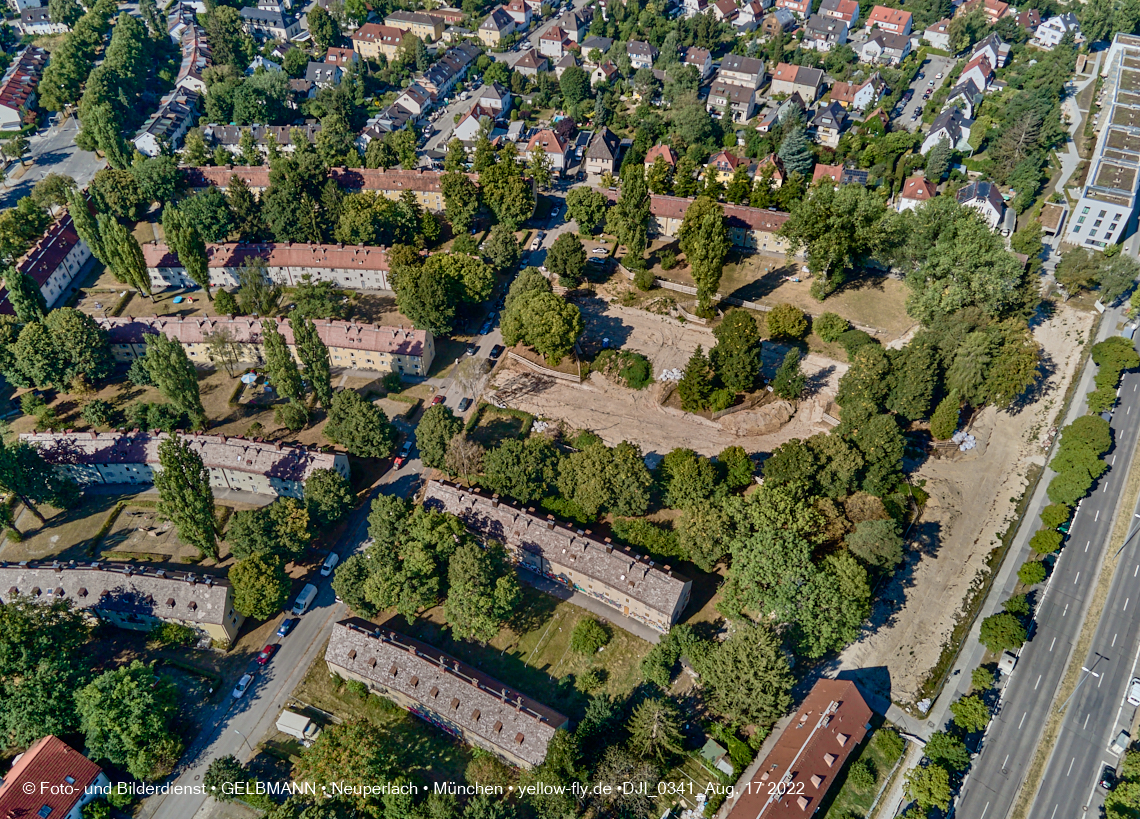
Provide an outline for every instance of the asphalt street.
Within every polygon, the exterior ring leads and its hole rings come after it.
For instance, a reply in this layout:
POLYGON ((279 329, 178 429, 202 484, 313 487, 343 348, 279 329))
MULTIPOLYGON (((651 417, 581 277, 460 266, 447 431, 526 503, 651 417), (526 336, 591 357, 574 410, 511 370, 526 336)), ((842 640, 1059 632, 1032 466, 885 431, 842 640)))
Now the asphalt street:
POLYGON ((916 76, 910 87, 914 93, 911 99, 905 106, 900 116, 893 119, 896 125, 901 123, 907 130, 914 131, 921 128, 923 123, 921 115, 914 119, 914 114, 920 106, 925 107, 929 101, 921 98, 928 87, 937 91, 946 80, 946 72, 958 61, 953 57, 931 56, 923 65, 920 70, 921 78, 916 76), (937 74, 942 74, 942 78, 938 79, 937 74))
MULTIPOLYGON (((73 178, 80 187, 86 186, 98 170, 105 166, 105 161, 93 153, 81 150, 74 144, 79 122, 76 117, 70 117, 60 125, 38 132, 29 138, 30 148, 25 160, 30 165, 20 179, 7 179, 0 190, 0 206, 13 207, 19 199, 29 195, 36 182, 50 173, 58 173, 73 178)), ((15 165, 9 168, 9 177, 14 173, 15 165)))
MULTIPOLYGON (((1126 373, 1121 381, 1120 402, 1111 421, 1115 444, 1107 459, 1109 467, 1080 506, 1044 591, 1039 592, 1031 640, 1022 648, 1015 670, 1005 683, 999 708, 985 735, 956 805, 956 815, 980 819, 1007 817, 1038 744, 1056 692, 1081 628, 1110 539, 1118 503, 1135 504, 1136 498, 1121 498, 1128 465, 1140 431, 1140 373, 1126 373)), ((1129 568, 1140 569, 1137 538, 1127 544, 1092 652, 1084 665, 1100 676, 1088 676, 1067 708, 1063 734, 1043 782, 1036 809, 1029 815, 1050 819, 1055 806, 1069 806, 1067 811, 1058 810, 1055 815, 1073 819, 1092 796, 1109 738, 1134 663, 1139 624, 1126 609, 1140 606, 1140 594, 1129 568)))

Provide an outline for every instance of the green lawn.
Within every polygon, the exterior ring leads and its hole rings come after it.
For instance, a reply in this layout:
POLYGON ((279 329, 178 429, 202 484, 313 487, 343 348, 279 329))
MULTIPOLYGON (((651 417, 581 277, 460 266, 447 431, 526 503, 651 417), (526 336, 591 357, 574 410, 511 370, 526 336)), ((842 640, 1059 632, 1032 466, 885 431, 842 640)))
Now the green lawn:
POLYGON ((887 733, 895 731, 894 727, 885 722, 880 724, 848 760, 841 774, 844 783, 828 806, 825 800, 823 816, 838 819, 846 819, 850 816, 862 817, 866 815, 877 795, 901 754, 888 753, 887 733), (867 761, 875 774, 875 784, 872 788, 861 789, 846 781, 852 765, 858 761, 867 761))
POLYGON ((401 618, 393 623, 394 627, 435 646, 530 696, 561 711, 576 722, 583 715, 588 696, 574 689, 575 676, 593 667, 604 675, 604 690, 611 695, 625 697, 641 682, 639 664, 651 647, 648 642, 610 625, 611 640, 597 655, 583 656, 570 651, 571 632, 580 619, 594 615, 567 602, 562 602, 524 584, 516 620, 486 645, 453 640, 443 625, 442 609, 433 609, 408 627, 401 618))

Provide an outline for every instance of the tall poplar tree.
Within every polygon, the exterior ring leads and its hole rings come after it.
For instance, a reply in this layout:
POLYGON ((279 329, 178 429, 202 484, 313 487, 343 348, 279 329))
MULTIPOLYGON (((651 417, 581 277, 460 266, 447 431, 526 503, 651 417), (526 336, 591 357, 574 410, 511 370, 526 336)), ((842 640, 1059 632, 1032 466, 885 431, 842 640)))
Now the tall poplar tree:
POLYGON ((195 429, 205 428, 207 419, 201 402, 196 370, 179 342, 162 334, 148 334, 145 339, 146 344, 145 367, 152 380, 164 397, 189 416, 195 429))
POLYGON ((69 214, 78 235, 88 246, 95 257, 101 262, 106 263, 100 234, 97 223, 88 206, 86 194, 73 187, 67 194, 67 205, 69 214))
POLYGON ((295 361, 284 338, 276 327, 273 319, 263 321, 262 340, 265 352, 267 374, 270 380, 281 396, 291 401, 300 401, 304 394, 301 377, 295 361))
POLYGON ((701 312, 707 312, 718 287, 729 242, 722 206, 713 200, 702 196, 689 206, 678 232, 679 245, 687 260, 697 286, 698 308, 701 312))
POLYGON ((621 194, 612 213, 616 223, 618 239, 627 247, 626 264, 630 267, 641 268, 644 263, 644 255, 647 245, 648 219, 650 215, 650 197, 643 167, 639 163, 622 181, 621 194))
POLYGON ((118 281, 152 298, 149 275, 142 249, 134 235, 110 215, 101 215, 98 220, 101 245, 105 257, 104 261, 118 281))
POLYGON ((8 293, 9 300, 18 320, 24 324, 43 320, 47 312, 46 302, 40 290, 32 279, 16 268, 8 267, 3 270, 3 280, 8 293))
POLYGON ((297 354, 304 367, 304 375, 310 386, 316 401, 327 410, 330 405, 332 396, 330 359, 328 349, 320 338, 312 319, 304 318, 291 320, 297 354))
POLYGON ((213 494, 209 479, 209 474, 200 456, 179 436, 171 436, 160 443, 158 449, 160 469, 154 473, 154 483, 159 495, 158 511, 173 522, 180 540, 197 548, 204 556, 216 557, 218 553, 213 494))
POLYGON ((201 233, 178 209, 168 205, 163 212, 163 228, 168 246, 175 251, 180 263, 192 280, 203 288, 208 300, 212 301, 209 285, 209 274, 205 243, 201 233))

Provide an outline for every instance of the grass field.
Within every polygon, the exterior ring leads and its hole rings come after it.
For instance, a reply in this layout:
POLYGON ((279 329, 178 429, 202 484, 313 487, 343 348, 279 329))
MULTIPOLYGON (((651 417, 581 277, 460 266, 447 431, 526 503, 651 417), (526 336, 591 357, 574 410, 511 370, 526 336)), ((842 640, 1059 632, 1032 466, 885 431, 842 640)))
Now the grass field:
POLYGON ((405 774, 443 781, 462 781, 464 772, 471 758, 471 750, 457 740, 417 719, 382 697, 371 695, 362 698, 347 689, 345 682, 329 674, 322 649, 315 658, 304 679, 294 692, 294 698, 344 719, 364 717, 393 737, 392 747, 400 752, 395 768, 405 774))
POLYGON ((611 695, 625 697, 641 682, 639 663, 651 648, 650 644, 618 628, 609 625, 612 640, 597 654, 589 657, 577 654, 570 650, 571 633, 578 622, 592 614, 567 602, 562 602, 523 584, 518 618, 485 646, 453 640, 445 628, 442 608, 432 609, 409 627, 401 618, 393 623, 396 628, 433 645, 532 697, 561 711, 576 722, 582 716, 589 696, 574 689, 574 678, 591 667, 604 674, 603 690, 611 695))

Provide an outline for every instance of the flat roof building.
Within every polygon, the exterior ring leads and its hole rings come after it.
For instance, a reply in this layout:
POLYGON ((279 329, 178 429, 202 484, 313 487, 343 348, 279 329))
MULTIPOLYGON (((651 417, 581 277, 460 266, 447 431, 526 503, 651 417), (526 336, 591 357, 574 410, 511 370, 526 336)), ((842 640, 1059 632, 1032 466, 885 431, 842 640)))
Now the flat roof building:
POLYGON ((667 565, 659 566, 624 547, 595 539, 590 531, 558 523, 550 516, 541 516, 532 508, 523 509, 500 499, 440 481, 429 481, 424 500, 425 507, 454 514, 473 532, 483 538, 496 540, 504 546, 520 566, 596 599, 626 616, 664 633, 679 619, 690 598, 691 581, 675 572, 667 565))
POLYGON ((331 673, 366 684, 369 689, 389 699, 425 721, 512 764, 528 769, 542 763, 555 732, 569 724, 566 716, 431 646, 391 629, 390 621, 381 627, 357 617, 336 622, 324 656, 331 673))

